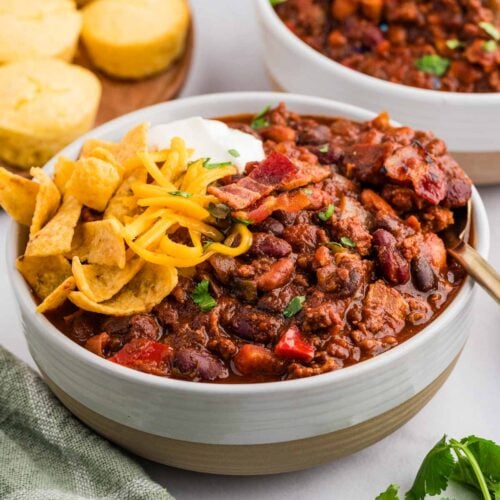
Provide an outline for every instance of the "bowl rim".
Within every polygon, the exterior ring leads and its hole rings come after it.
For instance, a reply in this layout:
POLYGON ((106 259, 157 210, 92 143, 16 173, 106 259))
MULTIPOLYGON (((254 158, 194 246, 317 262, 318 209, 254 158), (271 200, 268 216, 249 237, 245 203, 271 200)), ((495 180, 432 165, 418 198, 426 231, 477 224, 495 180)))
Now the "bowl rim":
MULTIPOLYGON (((423 344, 429 341, 466 305, 472 292, 472 279, 467 277, 458 293, 449 305, 427 326, 417 334, 396 347, 365 361, 331 372, 306 378, 263 383, 242 383, 234 384, 193 382, 151 375, 115 364, 92 353, 67 337, 48 320, 45 315, 36 312, 36 303, 26 282, 14 265, 18 254, 18 239, 23 228, 12 219, 5 239, 6 245, 6 262, 8 274, 19 307, 23 315, 28 315, 33 325, 46 342, 54 342, 93 370, 130 382, 166 390, 199 395, 235 396, 240 395, 256 396, 265 394, 290 393, 300 390, 317 389, 357 377, 369 375, 373 371, 382 370, 397 359, 410 355, 423 344)), ((215 94, 207 94, 158 104, 129 113, 104 124, 94 129, 73 142, 51 159, 43 168, 51 168, 60 155, 70 156, 88 137, 99 138, 121 127, 126 127, 120 132, 125 134, 130 120, 147 121, 147 116, 143 116, 155 111, 177 107, 195 107, 212 101, 228 103, 242 101, 242 106, 251 99, 270 101, 294 101, 303 105, 314 104, 337 108, 339 114, 345 111, 372 116, 376 114, 362 108, 328 99, 294 94, 285 94, 277 92, 226 92, 215 94)), ((480 196, 474 186, 472 196, 476 243, 477 250, 484 256, 488 254, 490 235, 487 214, 480 196)))
POLYGON ((269 0, 255 0, 260 12, 274 32, 283 42, 310 59, 327 71, 332 73, 336 76, 367 87, 382 93, 389 93, 400 98, 423 101, 430 103, 442 104, 444 100, 451 104, 471 106, 479 104, 486 105, 500 103, 500 92, 471 93, 433 90, 414 87, 381 79, 347 67, 328 57, 310 46, 302 40, 289 29, 276 13, 269 0))

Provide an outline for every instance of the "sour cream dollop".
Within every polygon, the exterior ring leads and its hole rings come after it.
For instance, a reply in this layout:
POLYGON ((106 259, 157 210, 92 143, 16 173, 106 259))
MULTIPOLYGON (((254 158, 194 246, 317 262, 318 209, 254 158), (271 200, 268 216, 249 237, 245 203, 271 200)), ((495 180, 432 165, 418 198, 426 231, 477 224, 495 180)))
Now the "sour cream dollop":
POLYGON ((210 158, 210 163, 216 163, 231 162, 242 173, 247 162, 264 160, 265 156, 262 141, 252 135, 229 127, 221 121, 205 119, 197 116, 155 126, 151 128, 148 135, 149 145, 152 148, 164 149, 169 147, 172 138, 177 137, 184 139, 187 147, 194 150, 191 160, 202 158, 210 158))

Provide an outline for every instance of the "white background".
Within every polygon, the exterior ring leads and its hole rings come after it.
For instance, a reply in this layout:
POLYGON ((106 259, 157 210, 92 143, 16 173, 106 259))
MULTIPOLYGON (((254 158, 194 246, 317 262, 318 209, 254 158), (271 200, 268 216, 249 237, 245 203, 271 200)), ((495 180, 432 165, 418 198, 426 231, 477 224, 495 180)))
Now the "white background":
MULTIPOLYGON (((470 339, 458 364, 448 381, 435 398, 415 417, 401 429, 372 447, 336 462, 306 471, 273 476, 251 477, 228 477, 207 475, 183 471, 142 461, 145 467, 155 480, 166 486, 179 499, 334 499, 372 499, 392 482, 400 483, 404 491, 409 487, 426 452, 445 433, 458 439, 473 433, 500 442, 500 309, 482 290, 478 290, 475 301, 473 324, 470 339)), ((191 0, 196 23, 196 50, 191 74, 182 96, 214 92, 240 90, 271 90, 261 58, 261 46, 256 18, 251 0, 191 0)), ((33 365, 26 347, 12 294, 6 277, 4 251, 5 232, 8 221, 5 213, 0 213, 1 254, 0 259, 0 342, 18 356, 33 365)), ((500 270, 500 187, 485 187, 480 190, 489 215, 492 233, 491 262, 500 270)), ((466 498, 462 491, 454 491, 455 498, 466 498)))

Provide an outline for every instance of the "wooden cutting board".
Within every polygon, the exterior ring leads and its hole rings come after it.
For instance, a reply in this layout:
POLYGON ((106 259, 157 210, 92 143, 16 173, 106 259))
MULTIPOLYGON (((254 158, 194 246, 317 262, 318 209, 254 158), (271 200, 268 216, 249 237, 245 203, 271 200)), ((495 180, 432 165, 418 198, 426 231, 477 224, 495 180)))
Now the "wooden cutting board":
MULTIPOLYGON (((113 79, 95 68, 90 61, 84 49, 81 45, 73 62, 87 68, 94 72, 101 82, 103 91, 101 100, 96 119, 95 126, 99 125, 120 116, 144 107, 173 99, 179 94, 187 77, 191 64, 194 45, 194 34, 192 24, 188 33, 185 52, 176 62, 165 71, 147 79, 138 81, 113 79)), ((0 165, 18 174, 29 176, 29 170, 20 169, 4 163, 0 159, 0 165)))

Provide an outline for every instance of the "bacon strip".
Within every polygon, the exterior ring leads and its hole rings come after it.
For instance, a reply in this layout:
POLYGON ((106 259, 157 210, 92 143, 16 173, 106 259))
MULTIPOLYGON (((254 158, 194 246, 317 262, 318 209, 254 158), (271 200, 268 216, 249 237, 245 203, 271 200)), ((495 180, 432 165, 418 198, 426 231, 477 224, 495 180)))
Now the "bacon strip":
POLYGON ((278 196, 269 196, 262 201, 259 205, 247 211, 239 211, 233 212, 233 216, 238 219, 247 220, 253 223, 257 223, 261 222, 271 215, 276 210, 282 210, 288 212, 297 212, 311 206, 311 198, 302 192, 297 192, 295 193, 283 193, 278 196))
POLYGON ((317 165, 302 164, 298 166, 293 163, 283 154, 273 151, 265 160, 261 162, 246 176, 234 183, 220 187, 210 186, 208 191, 235 210, 241 210, 252 205, 275 190, 290 190, 314 182, 318 182, 330 175, 330 171, 328 167, 317 165))
POLYGON ((445 198, 447 191, 445 174, 441 171, 431 155, 426 152, 423 147, 417 144, 413 144, 396 149, 385 161, 386 175, 398 183, 405 184, 411 183, 416 194, 430 203, 436 205, 445 198))

